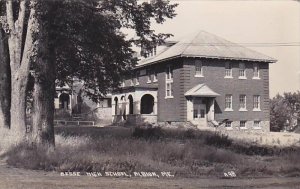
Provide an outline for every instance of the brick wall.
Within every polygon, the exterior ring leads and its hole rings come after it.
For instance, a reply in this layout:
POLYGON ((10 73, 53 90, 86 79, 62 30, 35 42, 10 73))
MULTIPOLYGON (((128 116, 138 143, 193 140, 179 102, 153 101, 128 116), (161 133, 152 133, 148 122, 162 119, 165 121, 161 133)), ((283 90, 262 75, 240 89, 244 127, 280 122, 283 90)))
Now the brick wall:
MULTIPOLYGON (((146 73, 146 69, 155 70, 157 71, 157 82, 153 82, 153 73, 152 75, 152 83, 147 83, 148 79, 147 74, 139 76, 139 86, 158 86, 158 122, 164 122, 168 121, 177 122, 183 122, 187 120, 187 109, 186 98, 184 95, 188 90, 200 83, 205 83, 213 90, 222 96, 216 97, 215 114, 215 119, 219 121, 225 119, 229 119, 233 121, 237 121, 244 120, 248 121, 259 120, 269 122, 269 67, 268 63, 259 63, 260 73, 260 79, 252 79, 253 75, 253 62, 244 61, 246 68, 246 75, 247 79, 243 80, 238 78, 239 72, 239 63, 242 61, 230 61, 232 69, 232 74, 233 78, 225 78, 225 63, 228 60, 206 59, 201 59, 203 66, 203 73, 204 77, 195 77, 195 66, 194 66, 196 58, 179 58, 176 59, 138 69, 137 71, 146 73), (174 98, 165 99, 166 93, 166 69, 167 65, 171 65, 173 69, 173 94, 174 98), (243 112, 239 111, 239 95, 244 93, 247 97, 247 110, 249 111, 243 112), (229 112, 224 111, 225 107, 225 94, 232 94, 233 102, 233 111, 229 112), (261 111, 257 112, 253 111, 253 95, 260 95, 260 105, 261 111)), ((130 86, 130 79, 128 78, 125 82, 125 86, 130 86)))
POLYGON ((184 65, 182 71, 185 76, 185 92, 200 83, 205 83, 213 90, 222 96, 216 97, 215 114, 215 119, 218 120, 229 119, 233 121, 237 121, 244 120, 248 121, 256 119, 263 121, 269 121, 269 76, 268 63, 259 63, 260 71, 260 79, 252 79, 253 75, 253 62, 248 62, 244 61, 246 68, 246 75, 247 79, 238 79, 239 71, 239 61, 230 61, 232 68, 232 74, 233 78, 225 78, 225 60, 202 59, 203 65, 203 73, 204 77, 198 78, 194 77, 195 73, 195 68, 194 63, 196 59, 194 58, 184 59, 184 65), (233 106, 233 111, 229 112, 224 111, 225 107, 225 94, 232 94, 233 106), (246 102, 248 111, 244 112, 239 111, 239 95, 244 93, 247 97, 246 102), (261 111, 257 112, 253 111, 253 95, 260 95, 260 99, 261 105, 260 104, 261 111))

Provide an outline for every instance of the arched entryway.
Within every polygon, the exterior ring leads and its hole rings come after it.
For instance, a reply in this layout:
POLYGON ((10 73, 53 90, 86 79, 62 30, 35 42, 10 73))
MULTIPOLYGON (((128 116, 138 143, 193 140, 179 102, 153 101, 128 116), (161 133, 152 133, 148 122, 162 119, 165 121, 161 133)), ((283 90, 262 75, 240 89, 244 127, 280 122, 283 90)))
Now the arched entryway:
POLYGON ((68 94, 64 93, 62 93, 59 97, 59 101, 60 109, 69 109, 69 105, 70 97, 68 94))
POLYGON ((153 96, 149 94, 146 94, 142 96, 141 101, 141 114, 152 114, 154 109, 154 98, 153 96))
POLYGON ((130 95, 128 96, 129 104, 129 114, 132 115, 133 113, 133 99, 132 95, 130 95))

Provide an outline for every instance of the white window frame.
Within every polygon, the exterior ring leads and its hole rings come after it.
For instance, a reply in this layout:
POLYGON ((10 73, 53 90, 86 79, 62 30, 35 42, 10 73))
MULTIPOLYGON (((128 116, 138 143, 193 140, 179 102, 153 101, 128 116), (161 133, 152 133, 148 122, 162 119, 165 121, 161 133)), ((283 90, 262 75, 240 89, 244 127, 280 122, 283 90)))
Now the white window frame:
POLYGON ((225 128, 228 130, 232 130, 233 129, 232 126, 232 121, 226 121, 225 124, 225 128), (228 126, 229 125, 231 126, 228 126))
POLYGON ((166 98, 173 98, 172 89, 172 82, 167 82, 166 85, 166 98), (169 89, 168 87, 169 85, 169 89))
POLYGON ((253 123, 253 129, 261 129, 261 121, 259 120, 254 120, 253 123), (256 121, 258 124, 257 126, 255 123, 256 121))
POLYGON ((198 60, 196 60, 195 63, 195 77, 204 77, 203 72, 203 65, 202 61, 198 60))
POLYGON ((232 67, 230 62, 226 62, 225 65, 225 77, 223 78, 233 78, 232 75, 232 67))
POLYGON ((260 95, 254 95, 253 98, 253 111, 261 111, 261 100, 260 95), (257 103, 257 107, 256 105, 257 103))
POLYGON ((171 81, 173 81, 173 70, 171 66, 169 65, 167 66, 166 75, 166 80, 171 81))
POLYGON ((239 128, 242 129, 247 129, 247 121, 245 120, 241 120, 240 123, 239 128), (244 123, 244 126, 242 126, 242 123, 244 123))
POLYGON ((246 74, 246 67, 245 63, 239 63, 239 79, 247 79, 246 74))
POLYGON ((165 87, 166 87, 165 93, 165 97, 166 99, 169 98, 173 98, 173 93, 172 89, 173 81, 173 71, 171 66, 169 65, 167 66, 166 75, 166 83, 165 87), (170 89, 168 89, 168 84, 170 87, 170 89), (170 91, 169 95, 168 92, 168 91, 170 91))
POLYGON ((232 94, 226 94, 225 97, 225 111, 233 111, 233 107, 232 109, 233 105, 232 98, 232 94), (229 104, 230 102, 230 107, 227 107, 228 101, 227 102, 228 98, 226 97, 230 97, 230 99, 229 104))
POLYGON ((247 111, 247 96, 245 94, 241 94, 239 97, 239 111, 247 111))
POLYGON ((253 78, 251 79, 260 79, 260 73, 259 64, 257 63, 253 63, 253 78))

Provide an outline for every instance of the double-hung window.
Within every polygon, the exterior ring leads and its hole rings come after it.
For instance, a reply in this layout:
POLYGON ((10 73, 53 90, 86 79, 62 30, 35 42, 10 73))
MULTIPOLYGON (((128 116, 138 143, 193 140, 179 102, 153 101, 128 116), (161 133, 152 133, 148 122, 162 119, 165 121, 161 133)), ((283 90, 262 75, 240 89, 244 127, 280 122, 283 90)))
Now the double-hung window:
POLYGON ((225 78, 232 78, 232 68, 230 62, 226 62, 225 65, 225 78))
POLYGON ((246 95, 243 94, 239 96, 239 111, 247 111, 246 104, 246 95))
POLYGON ((195 63, 195 77, 203 77, 203 65, 201 61, 200 60, 196 60, 195 63))
POLYGON ((167 66, 166 75, 166 98, 173 98, 172 83, 173 85, 173 71, 171 66, 167 66))
POLYGON ((225 111, 232 111, 232 95, 230 94, 226 94, 225 97, 225 111))
POLYGON ((228 129, 232 129, 232 121, 226 121, 225 123, 225 127, 228 129))
POLYGON ((260 111, 261 110, 260 107, 260 96, 258 95, 254 95, 253 98, 253 111, 260 111))
POLYGON ((253 63, 253 79, 260 79, 259 68, 259 64, 257 63, 253 63))
POLYGON ((254 129, 261 129, 260 121, 255 120, 253 126, 254 129))
POLYGON ((246 72, 245 63, 239 63, 239 79, 246 79, 246 72))
POLYGON ((246 129, 246 121, 242 120, 244 121, 240 121, 240 129, 246 129))

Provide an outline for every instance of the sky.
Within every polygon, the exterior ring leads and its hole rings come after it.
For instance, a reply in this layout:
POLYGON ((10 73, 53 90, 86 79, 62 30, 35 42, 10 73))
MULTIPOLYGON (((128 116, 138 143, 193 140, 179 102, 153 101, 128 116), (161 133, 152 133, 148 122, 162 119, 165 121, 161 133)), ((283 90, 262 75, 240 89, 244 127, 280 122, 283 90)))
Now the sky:
POLYGON ((219 1, 182 0, 180 1, 171 0, 171 3, 178 3, 176 10, 177 16, 161 25, 155 24, 152 28, 157 32, 168 33, 172 33, 175 39, 197 31, 203 30, 217 35, 230 41, 243 44, 247 43, 247 47, 279 60, 275 63, 270 65, 270 97, 274 97, 278 93, 300 91, 300 3, 296 1, 219 1), (290 46, 291 43, 295 46, 290 46))

